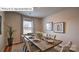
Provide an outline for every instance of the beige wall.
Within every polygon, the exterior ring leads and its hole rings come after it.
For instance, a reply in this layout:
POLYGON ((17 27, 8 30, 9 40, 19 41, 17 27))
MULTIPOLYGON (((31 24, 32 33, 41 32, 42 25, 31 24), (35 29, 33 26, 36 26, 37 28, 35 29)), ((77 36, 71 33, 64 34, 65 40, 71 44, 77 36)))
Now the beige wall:
POLYGON ((0 36, 0 50, 1 52, 4 47, 4 40, 3 33, 4 29, 3 31, 4 26, 3 22, 4 24, 4 12, 1 12, 0 10, 0 16, 2 16, 2 27, 1 31, 2 29, 2 34, 0 36))
POLYGON ((14 12, 6 12, 5 15, 5 39, 7 43, 7 33, 8 27, 6 26, 12 26, 15 31, 13 37, 14 37, 14 41, 13 42, 15 43, 20 42, 20 38, 21 30, 21 15, 14 12))
POLYGON ((44 27, 43 25, 44 29, 44 33, 45 32, 53 34, 56 34, 57 35, 57 39, 64 41, 63 42, 63 44, 69 42, 67 41, 72 41, 73 43, 74 44, 78 46, 77 48, 79 52, 79 45, 78 47, 79 43, 79 8, 69 8, 53 15, 51 15, 45 18, 44 18, 43 22, 44 20, 44 27), (65 33, 63 34, 59 33, 55 33, 52 31, 48 32, 50 31, 47 32, 45 29, 45 26, 46 22, 55 22, 53 23, 60 22, 65 22, 65 33))
POLYGON ((43 24, 41 19, 35 19, 34 26, 35 24, 35 32, 42 32, 43 30, 43 24))

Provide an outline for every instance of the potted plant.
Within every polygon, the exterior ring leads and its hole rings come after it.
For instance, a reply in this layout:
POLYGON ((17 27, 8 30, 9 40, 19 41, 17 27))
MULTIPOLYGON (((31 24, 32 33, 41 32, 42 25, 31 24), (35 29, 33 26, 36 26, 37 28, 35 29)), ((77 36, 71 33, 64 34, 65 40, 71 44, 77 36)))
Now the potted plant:
POLYGON ((37 34, 37 38, 42 39, 43 36, 42 33, 38 32, 37 34))
POLYGON ((14 31, 12 27, 10 26, 8 26, 8 46, 12 46, 13 40, 13 35, 14 31))

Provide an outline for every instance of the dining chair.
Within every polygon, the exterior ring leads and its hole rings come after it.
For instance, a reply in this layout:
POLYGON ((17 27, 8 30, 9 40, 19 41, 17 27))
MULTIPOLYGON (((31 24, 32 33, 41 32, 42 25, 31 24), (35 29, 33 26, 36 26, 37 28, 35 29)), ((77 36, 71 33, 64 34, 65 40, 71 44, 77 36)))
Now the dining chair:
POLYGON ((66 44, 64 44, 66 45, 62 47, 60 51, 61 52, 70 52, 70 49, 72 45, 72 41, 70 41, 66 44))
POLYGON ((23 51, 26 51, 27 47, 26 45, 25 38, 24 40, 25 35, 21 35, 22 39, 23 44, 24 43, 23 47, 23 51))
POLYGON ((55 47, 56 50, 58 50, 58 52, 70 52, 70 49, 72 45, 72 42, 70 40, 67 44, 60 46, 55 47))
POLYGON ((25 43, 27 48, 26 49, 27 52, 39 52, 40 50, 40 49, 33 45, 31 45, 31 41, 30 43, 29 38, 25 37, 24 37, 25 43))
MULTIPOLYGON (((25 38, 27 34, 25 34, 21 35, 22 38, 22 42, 24 43, 23 47, 23 51, 26 52, 27 48, 26 42, 25 38)), ((31 45, 33 44, 31 43, 30 43, 31 45)))

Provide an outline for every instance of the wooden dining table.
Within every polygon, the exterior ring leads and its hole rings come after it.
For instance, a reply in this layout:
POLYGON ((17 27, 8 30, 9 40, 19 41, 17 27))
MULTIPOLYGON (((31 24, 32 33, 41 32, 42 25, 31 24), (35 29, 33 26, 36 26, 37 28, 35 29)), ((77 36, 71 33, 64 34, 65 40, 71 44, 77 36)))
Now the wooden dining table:
POLYGON ((36 46, 42 51, 45 51, 51 48, 53 48, 58 45, 62 43, 62 41, 60 40, 52 39, 50 40, 54 42, 50 43, 47 41, 51 39, 45 39, 47 40, 43 39, 45 40, 41 39, 37 41, 35 41, 35 39, 29 37, 31 36, 26 36, 29 40, 31 42, 36 46))

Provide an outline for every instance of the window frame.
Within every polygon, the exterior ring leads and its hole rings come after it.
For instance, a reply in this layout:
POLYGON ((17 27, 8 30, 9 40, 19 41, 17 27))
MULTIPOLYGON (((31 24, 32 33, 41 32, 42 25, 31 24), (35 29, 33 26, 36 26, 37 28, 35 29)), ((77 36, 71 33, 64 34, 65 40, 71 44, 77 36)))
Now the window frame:
MULTIPOLYGON (((32 22, 32 30, 31 28, 33 34, 34 32, 34 22, 35 21, 31 20, 24 19, 23 21, 23 25, 25 20, 26 21, 32 22)), ((24 31, 24 24, 23 27, 23 34, 25 34, 24 31)))

